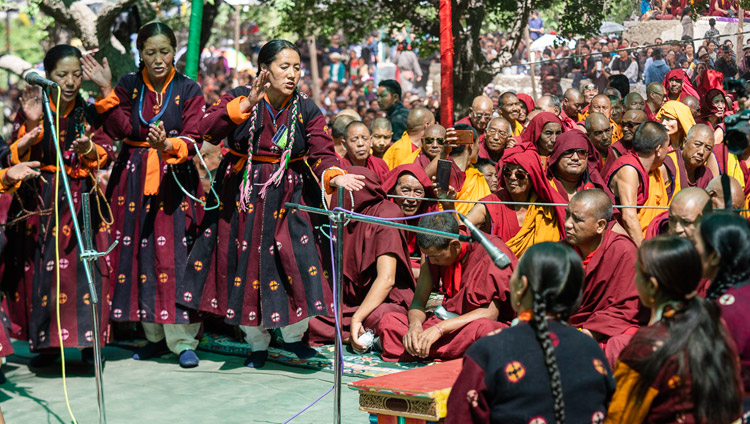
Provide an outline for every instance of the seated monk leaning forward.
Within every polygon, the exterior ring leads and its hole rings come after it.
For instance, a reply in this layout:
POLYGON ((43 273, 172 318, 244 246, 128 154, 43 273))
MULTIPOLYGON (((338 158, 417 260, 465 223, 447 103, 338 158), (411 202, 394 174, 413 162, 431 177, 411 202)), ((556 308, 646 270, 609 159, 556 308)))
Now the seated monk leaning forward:
POLYGON ((665 210, 669 202, 664 176, 660 169, 667 155, 669 144, 669 138, 665 129, 660 123, 650 121, 641 125, 635 133, 633 144, 634 152, 626 154, 616 159, 612 166, 607 172, 605 179, 615 197, 617 203, 627 206, 654 206, 665 207, 665 209, 648 209, 622 208, 621 213, 621 223, 632 240, 639 246, 652 219, 665 210))
POLYGON ((613 206, 609 196, 601 189, 587 189, 574 195, 566 209, 566 217, 565 226, 566 236, 563 242, 573 247, 582 259, 585 272, 585 277, 580 306, 574 311, 569 319, 569 324, 577 327, 598 341, 611 365, 615 363, 620 352, 639 328, 639 318, 647 318, 639 314, 641 310, 637 290, 633 283, 635 276, 635 261, 637 254, 636 246, 629 237, 612 231, 612 220, 613 206))
MULTIPOLYGON (((423 360, 447 360, 460 358, 473 342, 495 330, 507 327, 515 316, 510 303, 508 282, 517 263, 515 256, 498 237, 489 236, 490 241, 511 259, 511 265, 502 270, 494 266, 491 259, 479 242, 469 243, 426 234, 417 234, 417 241, 424 257, 413 301, 407 313, 389 313, 381 320, 378 333, 382 346, 384 360, 404 362, 423 360), (434 284, 432 278, 441 278, 445 296, 442 305, 428 315, 425 308, 434 284), (430 265, 435 265, 435 273, 430 273, 430 265)), ((419 227, 459 234, 459 225, 453 217, 448 213, 421 218, 419 227)))
MULTIPOLYGON (((560 241, 562 234, 562 225, 565 215, 563 206, 547 206, 519 204, 484 203, 474 206, 467 216, 472 223, 486 232, 500 237, 517 257, 521 257, 531 245, 545 241, 560 241)), ((482 201, 505 202, 555 203, 560 204, 567 204, 567 198, 563 198, 550 184, 543 172, 540 158, 534 149, 525 149, 520 145, 506 150, 503 160, 502 181, 500 190, 483 198, 482 201)))
MULTIPOLYGON (((351 345, 357 351, 364 351, 368 348, 357 340, 369 329, 376 333, 383 315, 390 312, 404 314, 412 299, 415 283, 410 266, 406 237, 403 231, 393 228, 353 221, 346 226, 344 231, 343 284, 343 329, 342 339, 350 338, 351 345), (350 330, 356 337, 350 337, 350 330)), ((348 172, 365 176, 365 187, 353 193, 355 211, 362 214, 384 218, 404 217, 399 206, 388 200, 374 173, 366 168, 358 167, 350 167, 348 172)), ((335 322, 333 317, 318 316, 309 321, 308 340, 311 344, 333 343, 335 336, 335 322)), ((344 208, 350 209, 353 205, 346 195, 344 208)))

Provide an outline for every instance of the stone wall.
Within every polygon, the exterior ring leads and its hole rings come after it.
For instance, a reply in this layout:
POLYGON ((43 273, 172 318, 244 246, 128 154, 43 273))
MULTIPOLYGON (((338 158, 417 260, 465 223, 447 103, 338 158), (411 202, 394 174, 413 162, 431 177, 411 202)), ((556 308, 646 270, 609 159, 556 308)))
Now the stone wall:
MULTIPOLYGON (((683 36, 683 28, 679 20, 652 20, 643 22, 629 21, 623 24, 628 28, 623 34, 625 38, 631 41, 636 41, 641 44, 648 43, 653 43, 655 38, 660 37, 663 41, 678 40, 683 36)), ((738 26, 736 22, 724 22, 718 21, 716 27, 720 33, 720 38, 722 42, 729 38, 736 46, 737 42, 736 34, 738 26)), ((709 27, 709 17, 702 17, 693 23, 694 38, 702 38, 709 27)), ((750 23, 746 23, 743 28, 745 31, 750 30, 750 23)), ((743 34, 743 40, 750 38, 750 34, 743 34)), ((702 40, 696 42, 696 45, 701 44, 702 40)))

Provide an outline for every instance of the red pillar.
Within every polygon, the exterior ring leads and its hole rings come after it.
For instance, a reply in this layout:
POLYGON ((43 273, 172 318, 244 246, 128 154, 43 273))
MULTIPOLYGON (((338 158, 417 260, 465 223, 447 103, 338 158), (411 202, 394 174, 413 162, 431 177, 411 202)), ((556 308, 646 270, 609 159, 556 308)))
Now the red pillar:
POLYGON ((439 7, 440 31, 440 49, 441 71, 441 92, 440 121, 443 126, 447 128, 453 125, 453 45, 452 22, 451 0, 440 0, 439 7))

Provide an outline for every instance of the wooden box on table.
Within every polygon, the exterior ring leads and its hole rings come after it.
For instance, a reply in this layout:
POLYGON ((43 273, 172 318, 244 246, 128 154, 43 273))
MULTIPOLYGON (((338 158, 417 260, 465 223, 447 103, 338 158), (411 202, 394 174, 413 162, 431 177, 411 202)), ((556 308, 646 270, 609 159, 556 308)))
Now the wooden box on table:
POLYGON ((357 381, 349 384, 350 388, 359 391, 359 398, 360 410, 371 413, 371 424, 415 424, 440 423, 446 415, 448 395, 462 368, 462 358, 432 365, 391 374, 357 381))

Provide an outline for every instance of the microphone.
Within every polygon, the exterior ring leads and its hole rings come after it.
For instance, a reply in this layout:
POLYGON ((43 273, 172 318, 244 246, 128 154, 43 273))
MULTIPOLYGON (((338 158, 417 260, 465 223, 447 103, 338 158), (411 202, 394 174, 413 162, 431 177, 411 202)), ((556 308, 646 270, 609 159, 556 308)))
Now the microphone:
POLYGON ((467 217, 461 214, 457 214, 469 230, 472 238, 476 241, 480 242, 483 247, 487 252, 495 265, 499 268, 505 268, 510 265, 511 262, 507 255, 501 251, 498 247, 491 243, 487 237, 473 224, 470 221, 467 217))
POLYGON ((43 77, 37 72, 33 70, 25 72, 24 79, 28 84, 41 86, 41 87, 50 89, 58 87, 58 84, 50 80, 43 77))

